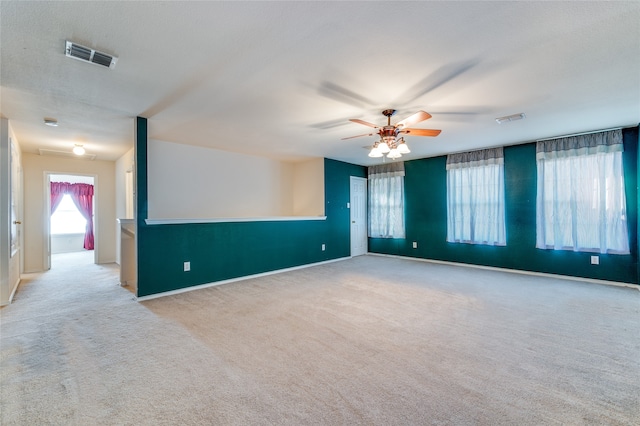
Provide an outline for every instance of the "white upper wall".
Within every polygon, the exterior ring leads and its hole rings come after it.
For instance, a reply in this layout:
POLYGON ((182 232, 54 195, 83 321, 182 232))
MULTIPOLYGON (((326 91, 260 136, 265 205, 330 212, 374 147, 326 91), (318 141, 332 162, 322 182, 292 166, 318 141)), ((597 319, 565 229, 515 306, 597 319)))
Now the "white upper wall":
MULTIPOLYGON (((148 219, 271 217, 301 215, 294 210, 294 183, 296 179, 296 165, 270 159, 206 148, 154 140, 148 142, 148 219)), ((310 204, 323 205, 320 210, 312 215, 324 215, 324 180, 323 175, 312 180, 310 171, 306 180, 314 182, 307 193, 320 199, 310 204), (321 183, 322 190, 318 193, 318 179, 321 183)), ((311 163, 314 167, 317 173, 317 163, 311 163)), ((311 212, 310 207, 304 211, 311 212)), ((301 188, 297 193, 304 192, 301 188)))
POLYGON ((132 147, 128 152, 118 159, 115 164, 116 202, 115 206, 117 218, 125 218, 132 219, 133 215, 127 213, 127 204, 133 202, 133 200, 127 200, 128 196, 132 197, 132 194, 127 194, 126 185, 127 187, 127 176, 129 175, 133 176, 134 168, 134 150, 132 147))
POLYGON ((296 216, 317 216, 324 215, 324 158, 317 158, 307 161, 294 164, 294 183, 293 192, 294 196, 293 203, 293 214, 296 216))

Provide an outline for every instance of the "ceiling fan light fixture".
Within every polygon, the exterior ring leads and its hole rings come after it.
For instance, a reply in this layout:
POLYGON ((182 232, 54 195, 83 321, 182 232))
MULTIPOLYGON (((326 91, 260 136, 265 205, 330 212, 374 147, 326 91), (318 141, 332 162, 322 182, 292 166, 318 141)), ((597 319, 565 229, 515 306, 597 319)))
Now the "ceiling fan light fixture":
POLYGON ((84 155, 86 151, 85 150, 82 144, 76 144, 73 149, 72 152, 76 155, 80 156, 84 155))
POLYGON ((44 124, 48 126, 55 127, 59 126, 58 125, 58 121, 56 119, 52 118, 44 118, 44 124))
POLYGON ((403 137, 399 137, 400 134, 408 134, 418 136, 438 136, 442 130, 417 128, 412 128, 411 126, 433 117, 425 111, 420 111, 402 120, 395 124, 391 125, 391 116, 397 112, 393 109, 387 109, 381 112, 387 119, 387 124, 383 126, 357 119, 349 119, 349 121, 367 126, 376 129, 376 131, 360 135, 342 138, 344 140, 376 134, 380 136, 380 140, 376 142, 369 153, 369 157, 378 157, 386 153, 388 158, 393 159, 400 158, 403 154, 407 154, 411 152, 403 137))

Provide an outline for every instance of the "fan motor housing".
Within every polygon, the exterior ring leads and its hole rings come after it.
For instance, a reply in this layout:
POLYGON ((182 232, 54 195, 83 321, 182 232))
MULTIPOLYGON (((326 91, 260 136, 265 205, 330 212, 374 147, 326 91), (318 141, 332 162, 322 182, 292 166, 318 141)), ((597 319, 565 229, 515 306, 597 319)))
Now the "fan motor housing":
POLYGON ((380 129, 379 134, 383 139, 386 138, 394 138, 397 134, 397 127, 393 126, 385 126, 380 129))

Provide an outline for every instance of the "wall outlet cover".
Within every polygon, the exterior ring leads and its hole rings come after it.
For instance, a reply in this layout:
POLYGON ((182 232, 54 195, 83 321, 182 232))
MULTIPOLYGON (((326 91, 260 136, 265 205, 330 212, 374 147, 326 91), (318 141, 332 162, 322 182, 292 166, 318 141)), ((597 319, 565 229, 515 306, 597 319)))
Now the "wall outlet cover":
POLYGON ((599 265, 599 256, 591 256, 591 264, 594 265, 599 265))
POLYGON ((190 271, 190 262, 184 262, 184 270, 185 272, 190 271))

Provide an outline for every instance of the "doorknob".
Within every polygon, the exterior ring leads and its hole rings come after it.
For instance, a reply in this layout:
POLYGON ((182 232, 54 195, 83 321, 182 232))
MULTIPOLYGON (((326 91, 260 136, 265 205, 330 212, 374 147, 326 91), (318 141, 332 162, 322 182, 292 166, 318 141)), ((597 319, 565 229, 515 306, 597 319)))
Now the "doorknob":
POLYGON ((21 223, 21 221, 13 221, 13 225, 14 224, 20 225, 21 223))

